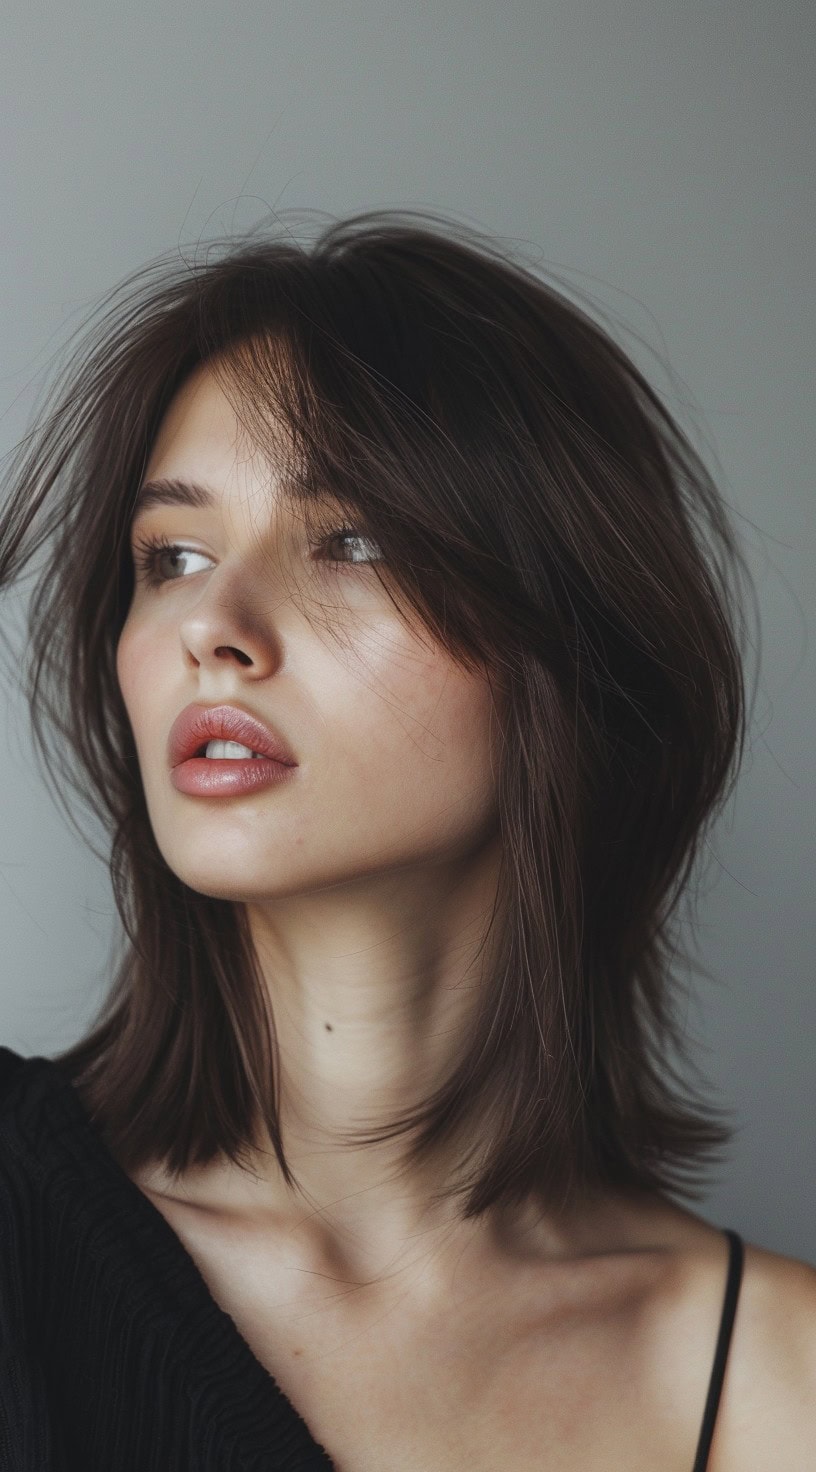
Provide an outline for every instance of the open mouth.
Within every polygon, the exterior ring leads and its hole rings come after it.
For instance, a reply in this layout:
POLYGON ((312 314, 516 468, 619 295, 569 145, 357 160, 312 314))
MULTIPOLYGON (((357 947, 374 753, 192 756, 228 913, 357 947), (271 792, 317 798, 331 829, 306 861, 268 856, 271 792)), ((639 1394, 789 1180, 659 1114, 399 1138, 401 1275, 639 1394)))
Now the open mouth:
POLYGON ((264 753, 256 752, 241 744, 230 740, 213 738, 199 747, 188 759, 229 760, 235 761, 242 760, 275 760, 264 753))
POLYGON ((259 753, 240 743, 220 738, 212 738, 199 746, 171 770, 170 779, 178 791, 188 796, 208 799, 250 796, 268 788, 274 787, 290 779, 296 768, 296 763, 287 763, 267 753, 259 753))

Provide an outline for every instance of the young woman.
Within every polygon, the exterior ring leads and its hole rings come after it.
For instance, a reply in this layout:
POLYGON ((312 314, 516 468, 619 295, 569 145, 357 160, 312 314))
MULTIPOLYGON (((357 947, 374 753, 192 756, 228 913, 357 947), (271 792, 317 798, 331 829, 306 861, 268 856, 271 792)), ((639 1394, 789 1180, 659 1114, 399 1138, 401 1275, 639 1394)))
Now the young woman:
POLYGON ((19 448, 0 522, 0 580, 11 584, 43 545, 49 551, 30 603, 28 687, 35 735, 60 798, 73 789, 105 820, 123 937, 110 993, 90 1032, 65 1053, 30 1059, 2 1049, 0 1440, 8 1468, 147 1472, 330 1468, 346 1472, 703 1472, 760 1472, 816 1466, 816 1271, 714 1226, 673 1198, 698 1198, 704 1170, 732 1133, 676 1068, 685 1042, 675 1011, 676 913, 703 835, 734 779, 746 724, 738 591, 744 567, 715 486, 683 433, 623 350, 579 305, 478 233, 411 210, 326 224, 310 245, 263 232, 210 249, 205 263, 163 258, 126 283, 71 360, 54 404, 19 448))

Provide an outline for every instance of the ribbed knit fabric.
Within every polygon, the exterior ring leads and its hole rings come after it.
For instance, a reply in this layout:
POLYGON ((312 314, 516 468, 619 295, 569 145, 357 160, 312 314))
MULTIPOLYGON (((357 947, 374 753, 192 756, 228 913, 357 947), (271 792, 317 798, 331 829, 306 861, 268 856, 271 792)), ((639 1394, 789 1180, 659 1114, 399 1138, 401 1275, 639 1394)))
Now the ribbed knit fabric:
MULTIPOLYGON (((334 1464, 276 1382, 255 1357, 232 1318, 219 1307, 192 1257, 157 1209, 123 1171, 92 1126, 68 1078, 46 1057, 25 1058, 0 1046, 0 1472, 325 1472, 334 1464)), ((693 1472, 707 1468, 742 1274, 742 1240, 727 1228, 731 1251, 719 1335, 693 1472)))
POLYGON ((252 1352, 231 1317, 215 1302, 199 1269, 165 1219, 123 1171, 92 1128, 71 1083, 48 1058, 24 1058, 0 1046, 0 1472, 324 1472, 333 1465, 296 1410, 252 1352))

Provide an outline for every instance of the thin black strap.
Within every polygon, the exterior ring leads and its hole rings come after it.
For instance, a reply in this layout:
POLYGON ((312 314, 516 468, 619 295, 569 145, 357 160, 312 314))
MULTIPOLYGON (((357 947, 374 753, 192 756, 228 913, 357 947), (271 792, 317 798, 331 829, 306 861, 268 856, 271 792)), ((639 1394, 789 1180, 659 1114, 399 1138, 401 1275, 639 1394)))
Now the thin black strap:
POLYGON ((719 1332, 697 1450, 692 1472, 705 1472, 707 1465, 719 1405, 744 1265, 744 1244, 739 1234, 731 1228, 724 1228, 724 1232, 729 1241, 729 1263, 719 1332))

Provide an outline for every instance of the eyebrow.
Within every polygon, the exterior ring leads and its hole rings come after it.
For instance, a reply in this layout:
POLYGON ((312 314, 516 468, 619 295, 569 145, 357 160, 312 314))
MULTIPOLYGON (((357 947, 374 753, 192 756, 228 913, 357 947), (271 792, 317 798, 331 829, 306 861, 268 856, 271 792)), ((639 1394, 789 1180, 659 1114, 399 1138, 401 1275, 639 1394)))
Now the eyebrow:
MULTIPOLYGON (((220 498, 211 490, 199 482, 167 477, 146 480, 137 491, 131 510, 131 522, 154 507, 163 506, 176 506, 207 510, 216 508, 220 498)), ((282 502, 296 503, 305 498, 296 485, 284 478, 278 488, 282 502)), ((307 495, 305 499, 333 500, 329 490, 316 494, 307 495)))
POLYGON ((158 506, 183 506, 195 509, 213 509, 217 504, 217 498, 215 494, 200 483, 185 481, 173 478, 160 478, 145 481, 138 491, 132 509, 131 515, 132 521, 148 510, 158 506))

